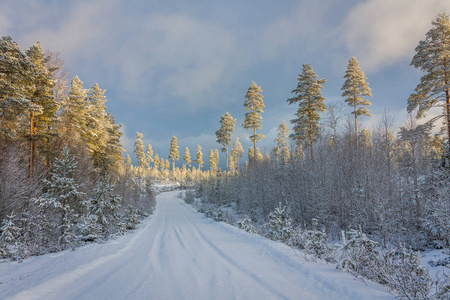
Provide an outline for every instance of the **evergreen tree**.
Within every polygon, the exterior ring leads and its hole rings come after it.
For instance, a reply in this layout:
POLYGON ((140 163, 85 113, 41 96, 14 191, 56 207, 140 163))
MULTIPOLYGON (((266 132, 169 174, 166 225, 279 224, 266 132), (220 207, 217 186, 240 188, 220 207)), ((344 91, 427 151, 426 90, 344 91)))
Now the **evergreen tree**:
POLYGON ((354 114, 355 122, 355 129, 356 147, 358 147, 359 142, 358 138, 359 134, 358 127, 358 117, 364 115, 368 116, 372 116, 369 112, 365 107, 358 107, 361 106, 368 106, 372 104, 369 101, 363 98, 365 96, 372 97, 371 91, 366 80, 367 78, 359 66, 359 63, 355 57, 351 57, 348 64, 346 74, 345 72, 344 78, 346 79, 344 84, 342 88, 343 92, 342 96, 346 97, 345 102, 353 108, 352 114, 354 114))
POLYGON ((36 141, 46 141, 51 134, 49 130, 50 125, 55 121, 55 116, 59 106, 54 97, 53 92, 54 83, 51 72, 46 65, 49 59, 49 57, 45 54, 38 41, 38 43, 26 50, 26 54, 32 66, 31 70, 28 74, 28 79, 31 83, 31 87, 29 90, 28 98, 33 105, 39 107, 39 110, 33 109, 29 109, 29 132, 28 136, 30 143, 30 155, 29 164, 30 176, 32 176, 34 167, 34 161, 36 154, 36 141))
POLYGON ((142 139, 144 134, 136 132, 135 137, 134 152, 136 155, 138 162, 137 171, 138 169, 139 188, 141 188, 141 184, 143 176, 144 171, 147 166, 147 163, 144 150, 145 150, 144 144, 142 139))
POLYGON ((309 64, 303 64, 303 73, 299 75, 297 88, 292 91, 296 96, 287 100, 289 104, 299 103, 299 107, 296 114, 296 118, 291 120, 291 123, 294 124, 294 133, 291 135, 299 145, 304 140, 308 146, 310 154, 310 159, 314 159, 313 144, 320 134, 319 129, 320 131, 319 123, 320 117, 319 113, 327 111, 326 110, 324 102, 325 98, 321 94, 322 85, 326 83, 326 79, 318 79, 318 77, 309 64))
POLYGON ((157 170, 159 169, 159 163, 160 161, 158 153, 157 155, 156 153, 153 159, 153 161, 154 169, 157 170))
POLYGON ((62 108, 61 116, 63 128, 65 132, 64 140, 70 145, 80 140, 80 138, 85 137, 85 133, 84 131, 86 128, 87 115, 88 111, 87 106, 88 102, 86 101, 87 91, 83 87, 83 82, 76 76, 72 79, 70 88, 67 96, 62 104, 61 110, 62 108))
POLYGON ((255 158, 254 156, 254 158, 256 162, 262 162, 264 158, 263 157, 262 153, 261 153, 259 148, 256 148, 255 158))
POLYGON ((279 155, 280 156, 281 156, 283 162, 286 163, 289 161, 290 157, 289 145, 288 144, 289 130, 284 120, 278 127, 278 132, 277 137, 274 141, 278 144, 274 147, 274 152, 277 153, 277 160, 279 155))
POLYGON ((84 193, 80 192, 80 185, 76 183, 74 177, 77 164, 74 157, 69 154, 67 145, 63 150, 63 157, 60 159, 56 159, 50 180, 43 180, 47 186, 46 193, 32 200, 37 205, 41 208, 41 213, 44 217, 44 222, 47 222, 48 226, 56 231, 55 236, 58 240, 59 246, 64 248, 67 246, 73 246, 75 235, 74 237, 73 226, 79 213, 82 212, 84 193))
POLYGON ((229 169, 231 172, 235 171, 237 164, 237 156, 236 152, 234 148, 232 148, 229 159, 229 169))
POLYGON ((215 153, 212 149, 210 149, 209 154, 209 158, 208 163, 209 161, 210 167, 211 175, 215 175, 217 171, 218 166, 218 162, 215 153))
POLYGON ((243 156, 244 152, 244 150, 241 143, 239 142, 239 138, 236 138, 236 139, 233 145, 232 150, 233 151, 234 151, 236 158, 236 163, 239 170, 239 158, 243 156))
POLYGON ((433 27, 427 32, 425 40, 419 42, 415 50, 416 52, 410 64, 426 73, 422 76, 421 81, 415 89, 415 93, 411 94, 408 100, 408 113, 417 109, 417 118, 424 117, 426 113, 430 108, 443 105, 444 109, 443 113, 440 117, 444 117, 446 125, 446 131, 448 140, 450 140, 450 45, 450 18, 448 14, 444 13, 440 13, 435 21, 432 22, 433 27))
POLYGON ((248 100, 245 100, 244 105, 246 113, 245 114, 245 119, 242 125, 244 129, 248 130, 253 129, 253 134, 249 137, 253 144, 254 153, 256 150, 256 143, 264 137, 264 135, 256 133, 256 130, 260 130, 262 127, 262 121, 261 113, 263 113, 263 109, 265 106, 263 102, 263 96, 260 94, 262 91, 261 87, 258 87, 255 82, 252 82, 247 92, 245 98, 248 100))
POLYGON ((220 129, 216 131, 217 142, 222 145, 224 146, 221 150, 221 151, 226 153, 226 167, 228 170, 228 165, 229 161, 228 152, 229 145, 231 144, 231 135, 234 129, 236 121, 228 112, 221 116, 221 118, 220 122, 221 126, 220 129))
POLYGON ((148 166, 150 169, 150 167, 153 162, 153 152, 151 144, 148 144, 146 150, 146 157, 148 166))
POLYGON ((179 158, 179 149, 178 151, 179 146, 177 144, 177 139, 174 135, 172 138, 170 147, 169 152, 169 159, 173 160, 172 161, 173 172, 175 172, 175 160, 178 160, 179 158))
POLYGON ((190 166, 191 162, 190 152, 188 148, 189 147, 186 147, 184 152, 183 159, 185 163, 186 166, 190 166))
POLYGON ((252 162, 255 161, 255 155, 254 148, 250 147, 249 149, 248 147, 248 162, 252 162))
POLYGON ((0 125, 0 137, 7 138, 13 138, 16 136, 20 117, 22 117, 25 111, 38 113, 42 113, 42 107, 35 105, 28 99, 27 95, 30 93, 31 85, 27 80, 32 66, 27 58, 20 50, 18 44, 9 37, 2 37, 0 40, 0 125))
POLYGON ((202 149, 200 145, 197 145, 196 154, 196 159, 195 161, 198 165, 200 171, 201 169, 201 168, 204 162, 203 161, 203 156, 202 149))

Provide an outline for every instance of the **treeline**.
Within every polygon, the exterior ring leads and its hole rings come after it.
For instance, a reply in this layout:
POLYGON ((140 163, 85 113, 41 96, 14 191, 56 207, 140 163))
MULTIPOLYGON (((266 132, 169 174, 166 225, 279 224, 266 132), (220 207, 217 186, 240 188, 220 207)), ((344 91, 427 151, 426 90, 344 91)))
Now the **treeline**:
POLYGON ((16 42, 10 37, 1 37, 0 42, 0 217, 3 221, 0 231, 0 256, 18 258, 74 247, 81 243, 106 238, 112 234, 122 233, 135 226, 138 218, 152 210, 154 198, 148 185, 141 185, 133 168, 131 173, 122 156, 123 149, 120 142, 121 126, 107 110, 105 92, 96 83, 89 89, 83 88, 83 82, 76 76, 69 82, 69 74, 62 69, 63 63, 56 54, 44 51, 38 43, 22 52, 16 42))
MULTIPOLYGON (((450 153, 448 141, 450 134, 450 70, 448 66, 450 41, 450 17, 445 14, 439 14, 425 40, 420 42, 411 64, 425 72, 420 83, 408 99, 408 111, 422 117, 431 107, 443 107, 443 113, 425 124, 418 126, 412 114, 401 128, 394 130, 392 117, 385 114, 376 128, 370 131, 359 124, 360 117, 371 115, 368 109, 371 90, 356 58, 350 58, 344 77, 345 81, 342 87, 344 101, 351 107, 351 116, 343 127, 340 123, 342 115, 333 104, 327 107, 320 91, 327 80, 319 78, 310 65, 304 65, 292 97, 287 102, 298 107, 291 122, 293 126, 291 135, 285 121, 280 124, 273 151, 262 154, 255 144, 265 136, 256 132, 262 128, 263 101, 260 88, 253 81, 245 96, 245 118, 242 127, 253 132, 250 136, 253 146, 248 152, 248 162, 243 170, 236 172, 234 164, 227 163, 228 172, 219 173, 196 187, 203 201, 221 205, 233 205, 241 215, 247 215, 260 224, 268 223, 269 214, 280 204, 287 207, 287 212, 296 225, 309 230, 314 219, 333 237, 338 240, 341 230, 361 229, 385 245, 403 243, 417 249, 429 246, 439 248, 450 246, 450 162, 450 153), (444 120, 444 126, 440 133, 432 135, 433 122, 440 118, 444 120), (326 112, 326 118, 321 120, 321 114, 326 112)), ((235 122, 224 122, 225 114, 221 120, 221 129, 216 132, 218 142, 224 146, 223 151, 227 152, 235 122)), ((235 155, 232 150, 230 157, 233 163, 235 155)))

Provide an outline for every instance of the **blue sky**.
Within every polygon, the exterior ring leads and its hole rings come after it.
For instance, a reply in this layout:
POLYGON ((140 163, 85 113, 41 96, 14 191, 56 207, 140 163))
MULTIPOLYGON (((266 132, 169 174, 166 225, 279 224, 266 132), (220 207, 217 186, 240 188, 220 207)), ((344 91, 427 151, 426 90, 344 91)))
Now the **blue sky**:
MULTIPOLYGON (((439 12, 450 11, 450 0, 375 0, 359 1, 339 0, 267 1, 190 1, 180 0, 158 1, 136 0, 60 1, 5 0, 0 3, 0 32, 2 36, 10 35, 24 50, 39 40, 44 49, 59 52, 71 77, 78 75, 87 89, 97 82, 106 92, 108 109, 116 116, 116 121, 123 124, 123 145, 132 158, 135 131, 144 133, 144 144, 151 144, 160 156, 167 158, 171 137, 177 136, 181 154, 187 146, 193 155, 197 144, 201 144, 205 157, 211 148, 219 148, 214 133, 219 127, 220 116, 228 111, 237 121, 234 137, 239 137, 245 148, 251 147, 247 132, 240 127, 244 118, 243 97, 252 80, 262 87, 265 105, 262 133, 267 136, 258 144, 261 149, 271 149, 278 125, 293 118, 296 108, 287 104, 286 99, 291 97, 303 64, 311 64, 318 76, 327 80, 323 90, 327 103, 343 103, 341 87, 348 60, 352 55, 358 59, 372 89, 372 105, 369 109, 374 118, 361 118, 364 127, 374 128, 385 109, 394 116, 398 127, 406 117, 406 101, 418 83, 421 73, 409 65, 419 40, 423 39, 439 12)), ((342 119, 344 123, 350 112, 344 109, 342 119)))

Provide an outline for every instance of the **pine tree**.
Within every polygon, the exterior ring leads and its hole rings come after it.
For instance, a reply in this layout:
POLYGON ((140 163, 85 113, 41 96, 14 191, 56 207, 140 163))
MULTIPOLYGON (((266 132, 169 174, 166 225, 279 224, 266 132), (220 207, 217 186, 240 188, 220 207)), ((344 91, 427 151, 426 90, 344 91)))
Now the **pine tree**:
POLYGON ((144 134, 136 132, 135 137, 134 152, 136 155, 138 162, 138 167, 137 165, 139 184, 138 182, 139 188, 140 190, 141 188, 141 184, 143 176, 144 171, 147 166, 147 161, 146 161, 144 149, 145 149, 144 144, 142 139, 144 134))
POLYGON ((195 161, 198 165, 200 171, 201 169, 201 168, 204 162, 203 161, 203 156, 202 149, 200 145, 197 145, 196 154, 196 159, 195 161))
POLYGON ((279 155, 280 156, 281 156, 283 162, 286 163, 289 161, 290 157, 289 145, 288 144, 289 130, 284 120, 278 127, 278 132, 277 137, 274 141, 278 144, 274 147, 274 149, 277 154, 277 160, 279 155))
POLYGON ((151 144, 148 144, 146 150, 146 157, 148 166, 150 169, 150 167, 153 162, 153 152, 151 144))
POLYGON ((157 154, 156 153, 153 159, 153 163, 155 171, 156 170, 158 170, 159 166, 160 158, 159 160, 159 155, 157 154))
POLYGON ((254 156, 254 158, 256 162, 262 162, 264 158, 259 148, 256 148, 255 158, 254 156))
POLYGON ((254 148, 250 147, 249 149, 248 147, 248 162, 251 163, 249 162, 254 162, 255 160, 255 155, 254 155, 255 153, 254 148))
POLYGON ((208 163, 209 161, 210 167, 211 175, 215 175, 217 171, 218 165, 218 163, 216 155, 214 150, 210 149, 208 159, 209 157, 208 163))
POLYGON ((170 147, 169 152, 169 159, 173 160, 172 161, 173 172, 175 172, 175 160, 178 160, 179 158, 179 149, 178 151, 179 146, 177 144, 177 139, 174 135, 172 138, 170 147))
POLYGON ((39 105, 34 105, 29 101, 27 96, 30 92, 31 84, 27 81, 32 65, 25 55, 20 50, 18 44, 9 37, 2 37, 0 40, 0 124, 0 137, 9 138, 14 138, 17 133, 19 118, 23 115, 25 111, 33 111, 37 113, 41 113, 42 109, 39 105))
POLYGON ((433 27, 427 32, 425 40, 419 42, 415 50, 416 52, 410 64, 426 73, 421 78, 420 84, 415 89, 415 93, 411 94, 408 100, 408 104, 407 111, 411 112, 417 109, 417 118, 422 118, 430 108, 443 105, 444 109, 443 115, 438 117, 444 117, 448 140, 450 140, 450 45, 450 18, 448 14, 444 13, 440 13, 435 21, 432 22, 433 27))
POLYGON ((232 117, 228 112, 221 116, 221 118, 220 123, 221 125, 220 129, 216 131, 217 142, 222 145, 224 146, 221 150, 221 151, 226 153, 226 167, 228 170, 229 159, 228 154, 228 150, 229 146, 231 143, 231 135, 234 129, 236 121, 236 119, 232 118, 232 117))
POLYGON ((38 107, 40 109, 29 109, 29 133, 28 137, 30 142, 30 152, 29 167, 30 175, 32 178, 34 166, 34 161, 36 154, 36 141, 45 141, 50 137, 49 126, 54 122, 56 118, 55 116, 59 106, 54 97, 53 92, 53 88, 55 84, 52 78, 51 70, 48 69, 46 65, 49 59, 49 57, 45 54, 38 41, 38 43, 26 50, 26 54, 32 66, 31 70, 28 73, 28 79, 31 83, 31 87, 29 90, 28 98, 34 107, 38 107))
POLYGON ((229 159, 229 169, 231 172, 235 171, 237 164, 237 156, 236 152, 234 148, 232 148, 229 159))
POLYGON ((233 151, 234 151, 236 158, 236 163, 239 171, 239 158, 243 156, 244 152, 244 150, 241 143, 239 142, 239 138, 236 138, 236 139, 233 145, 232 150, 233 151))
POLYGON ((190 166, 191 162, 190 152, 188 148, 189 147, 186 147, 184 152, 183 159, 185 163, 186 166, 190 166))
POLYGON ((344 78, 346 79, 344 84, 341 90, 345 90, 341 96, 346 97, 345 102, 353 108, 352 114, 354 114, 355 122, 355 129, 356 147, 358 147, 359 142, 358 138, 359 134, 358 127, 358 117, 363 115, 368 116, 372 116, 369 112, 365 107, 358 107, 361 106, 368 106, 372 104, 369 101, 363 98, 365 96, 372 97, 371 90, 368 86, 368 84, 366 81, 367 78, 359 66, 359 63, 355 57, 351 57, 348 64, 346 72, 344 78))
POLYGON ((303 64, 303 73, 299 75, 297 88, 291 92, 297 95, 292 98, 286 99, 289 104, 299 103, 299 107, 296 114, 296 118, 291 120, 291 123, 294 124, 294 133, 291 135, 299 145, 304 140, 308 146, 310 154, 310 159, 314 159, 313 145, 314 141, 320 136, 320 128, 319 123, 320 117, 319 113, 327 111, 326 110, 324 102, 325 98, 321 94, 322 85, 326 83, 326 79, 318 79, 318 77, 309 64, 303 64))
POLYGON ((264 137, 264 135, 256 133, 256 130, 260 130, 262 127, 262 121, 261 113, 263 113, 263 109, 265 106, 263 102, 263 96, 260 94, 262 91, 261 87, 257 86, 255 82, 252 82, 247 92, 245 98, 248 100, 245 100, 244 105, 246 113, 245 114, 245 119, 242 125, 244 129, 248 130, 252 129, 253 133, 250 137, 250 139, 253 143, 254 152, 256 152, 256 143, 264 137))

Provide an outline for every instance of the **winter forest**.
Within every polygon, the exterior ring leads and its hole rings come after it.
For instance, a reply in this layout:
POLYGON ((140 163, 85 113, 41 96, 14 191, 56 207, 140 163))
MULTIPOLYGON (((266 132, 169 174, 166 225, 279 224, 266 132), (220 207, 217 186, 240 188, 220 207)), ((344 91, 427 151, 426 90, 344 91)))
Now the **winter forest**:
POLYGON ((311 260, 323 260, 353 274, 385 285, 400 296, 410 299, 448 299, 450 292, 449 272, 436 279, 419 265, 419 251, 450 248, 450 16, 442 12, 432 22, 427 33, 417 45, 409 67, 420 70, 423 76, 404 104, 410 114, 399 129, 394 126, 395 117, 386 111, 375 128, 365 128, 362 121, 372 117, 370 110, 372 92, 369 79, 355 57, 349 58, 347 68, 343 71, 342 106, 329 105, 321 91, 327 80, 315 72, 311 64, 302 64, 296 86, 292 86, 291 97, 282 102, 293 110, 291 120, 281 120, 272 149, 258 149, 258 143, 266 137, 261 133, 264 123, 264 89, 253 81, 242 95, 242 115, 237 118, 225 111, 214 130, 218 149, 205 149, 199 144, 194 150, 179 144, 177 137, 172 136, 168 157, 161 156, 143 142, 143 134, 135 132, 134 153, 125 153, 121 141, 121 126, 107 108, 107 94, 98 84, 86 88, 81 79, 66 71, 60 56, 37 43, 24 50, 9 35, 0 39, 0 228, 0 259, 21 261, 30 257, 76 248, 89 243, 106 241, 135 229, 141 220, 151 215, 156 205, 155 196, 163 190, 180 189, 180 197, 206 216, 286 244, 305 253, 311 260), (245 150, 234 132, 237 125, 248 131, 252 146, 245 150), (426 113, 437 108, 441 113, 429 119, 426 113))

